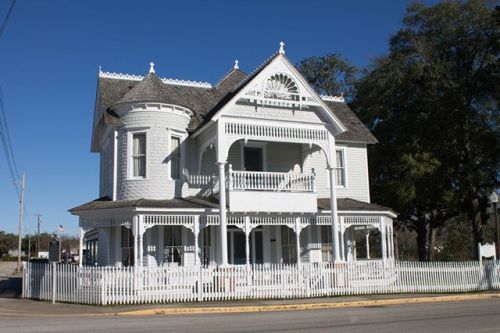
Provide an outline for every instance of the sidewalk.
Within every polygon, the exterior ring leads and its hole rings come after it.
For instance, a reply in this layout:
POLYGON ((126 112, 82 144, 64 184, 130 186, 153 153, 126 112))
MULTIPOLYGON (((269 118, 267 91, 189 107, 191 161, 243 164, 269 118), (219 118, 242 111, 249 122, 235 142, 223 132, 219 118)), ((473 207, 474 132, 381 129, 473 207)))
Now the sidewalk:
POLYGON ((15 263, 8 263, 2 262, 0 266, 0 316, 20 317, 53 316, 109 316, 122 315, 135 316, 142 315, 223 313, 242 312, 287 311, 323 309, 331 309, 349 307, 363 307, 418 303, 441 302, 476 300, 491 298, 500 298, 500 293, 492 291, 476 293, 458 294, 399 294, 377 295, 345 296, 302 299, 264 300, 250 300, 184 303, 133 305, 111 306, 93 306, 61 303, 51 304, 50 302, 20 299, 21 277, 15 274, 15 263))
POLYGON ((48 302, 20 299, 14 299, 0 298, 0 316, 32 316, 105 316, 126 315, 130 316, 145 315, 161 315, 219 313, 242 312, 289 311, 323 309, 331 309, 347 307, 361 307, 395 305, 436 302, 442 302, 476 300, 491 298, 500 298, 500 293, 494 292, 486 292, 482 293, 460 294, 417 294, 348 296, 321 298, 274 300, 250 300, 219 302, 207 302, 139 305, 109 306, 103 307, 60 303, 52 304, 48 302))

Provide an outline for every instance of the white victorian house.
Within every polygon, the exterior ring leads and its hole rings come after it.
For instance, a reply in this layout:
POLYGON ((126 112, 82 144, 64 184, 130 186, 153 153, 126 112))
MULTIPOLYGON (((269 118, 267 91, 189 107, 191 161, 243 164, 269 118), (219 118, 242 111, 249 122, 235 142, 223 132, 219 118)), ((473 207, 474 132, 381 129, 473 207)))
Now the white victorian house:
POLYGON ((69 210, 79 217, 81 243, 86 245, 85 264, 108 266, 175 266, 320 262, 330 261, 383 260, 393 257, 393 218, 397 216, 389 208, 370 203, 367 155, 367 146, 377 141, 340 97, 319 96, 287 58, 282 43, 280 50, 249 75, 241 71, 237 64, 214 85, 209 83, 159 78, 152 63, 146 76, 119 74, 99 71, 94 116, 91 151, 100 154, 100 177, 99 198, 69 210))

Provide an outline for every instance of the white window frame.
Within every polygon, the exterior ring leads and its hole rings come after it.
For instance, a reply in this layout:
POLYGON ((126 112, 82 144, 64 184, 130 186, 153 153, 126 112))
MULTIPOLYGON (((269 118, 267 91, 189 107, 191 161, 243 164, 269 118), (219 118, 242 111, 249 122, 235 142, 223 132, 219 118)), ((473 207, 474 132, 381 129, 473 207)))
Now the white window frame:
POLYGON ((149 176, 150 148, 149 132, 148 129, 150 128, 134 128, 136 129, 131 129, 127 131, 127 180, 147 180, 149 176), (146 142, 146 148, 145 161, 146 159, 145 176, 143 177, 134 177, 133 172, 133 156, 132 158, 133 150, 133 136, 137 134, 144 134, 146 142))
MULTIPOLYGON (((346 147, 342 147, 336 146, 338 147, 335 147, 335 170, 336 174, 338 169, 343 169, 344 179, 344 184, 342 185, 337 185, 336 183, 336 188, 348 188, 348 179, 346 155, 346 147), (344 166, 342 168, 338 167, 336 158, 337 154, 337 151, 340 151, 342 155, 342 158, 344 166)), ((337 183, 337 178, 336 181, 337 183)))
POLYGON ((168 166, 168 179, 172 181, 181 181, 183 176, 183 171, 185 167, 185 158, 186 154, 185 141, 187 137, 185 133, 171 129, 167 129, 168 137, 168 151, 167 156, 171 157, 170 156, 172 152, 171 147, 172 142, 172 137, 178 138, 180 142, 179 143, 180 150, 179 171, 179 178, 177 179, 172 178, 171 169, 172 171, 172 165, 171 158, 168 159, 167 168, 168 166))
POLYGON ((267 142, 252 142, 248 141, 246 144, 244 140, 242 142, 241 140, 240 151, 240 156, 241 170, 246 171, 244 168, 244 148, 261 148, 262 150, 262 156, 263 172, 267 172, 267 142))

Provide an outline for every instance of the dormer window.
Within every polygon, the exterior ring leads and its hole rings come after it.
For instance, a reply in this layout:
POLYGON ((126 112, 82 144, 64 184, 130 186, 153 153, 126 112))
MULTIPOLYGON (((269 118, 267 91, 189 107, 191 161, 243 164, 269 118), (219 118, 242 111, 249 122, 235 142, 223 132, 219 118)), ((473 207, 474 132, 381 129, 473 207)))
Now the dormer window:
POLYGON ((132 137, 132 169, 133 167, 132 174, 133 178, 146 178, 146 133, 135 133, 132 137))

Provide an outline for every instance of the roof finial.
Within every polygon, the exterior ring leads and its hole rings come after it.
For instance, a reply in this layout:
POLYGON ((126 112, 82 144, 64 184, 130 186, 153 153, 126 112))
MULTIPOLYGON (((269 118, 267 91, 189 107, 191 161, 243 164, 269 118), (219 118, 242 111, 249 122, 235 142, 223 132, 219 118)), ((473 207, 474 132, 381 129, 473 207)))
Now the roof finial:
POLYGON ((239 62, 240 61, 236 60, 235 61, 233 68, 234 69, 236 70, 239 69, 239 62))
POLYGON ((279 54, 285 54, 285 50, 284 48, 285 44, 282 40, 279 44, 280 46, 279 50, 279 54))
POLYGON ((154 74, 155 72, 154 65, 156 65, 152 62, 151 61, 149 65, 151 66, 150 67, 149 72, 150 74, 154 74))
POLYGON ((100 64, 98 67, 98 71, 100 75, 102 72, 102 68, 100 64))

